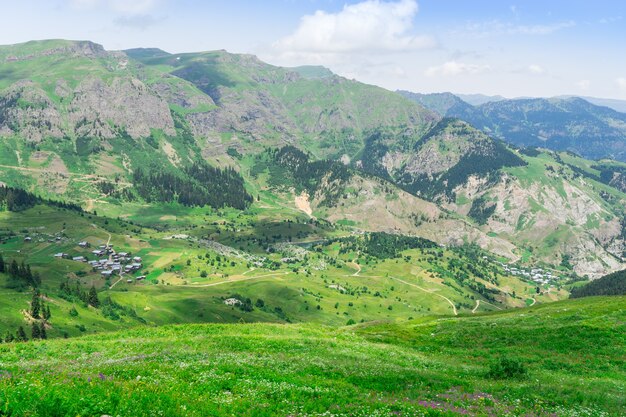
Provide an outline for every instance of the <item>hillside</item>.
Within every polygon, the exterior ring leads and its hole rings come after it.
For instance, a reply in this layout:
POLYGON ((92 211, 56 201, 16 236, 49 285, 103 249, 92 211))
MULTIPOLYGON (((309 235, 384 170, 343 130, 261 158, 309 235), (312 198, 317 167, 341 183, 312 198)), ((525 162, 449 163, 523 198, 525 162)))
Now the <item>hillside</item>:
MULTIPOLYGON (((355 162, 365 171, 394 182, 407 191, 437 203, 444 209, 466 219, 488 238, 479 238, 475 232, 473 237, 485 247, 512 258, 540 260, 555 265, 570 263, 579 274, 598 277, 607 269, 614 271, 622 266, 624 249, 623 192, 614 187, 621 181, 621 168, 606 167, 565 154, 535 151, 522 152, 510 149, 500 142, 493 140, 464 122, 452 119, 443 119, 426 135, 418 139, 408 131, 400 133, 381 130, 369 137, 362 159, 355 162), (495 239, 502 239, 513 244, 514 248, 504 246, 495 239)), ((445 230, 458 230, 457 226, 445 230)))
POLYGON ((572 289, 571 298, 577 298, 604 295, 626 295, 626 271, 623 270, 604 276, 583 286, 577 287, 572 289))
POLYGON ((624 297, 567 301, 527 309, 460 318, 429 317, 395 324, 382 322, 336 328, 313 325, 239 324, 225 325, 190 325, 140 329, 74 339, 0 345, 2 356, 0 387, 0 408, 10 416, 61 415, 205 416, 210 415, 269 416, 280 415, 320 416, 324 415, 413 416, 499 415, 532 416, 617 416, 626 413, 623 393, 626 379, 623 354, 626 344, 623 319, 624 297))

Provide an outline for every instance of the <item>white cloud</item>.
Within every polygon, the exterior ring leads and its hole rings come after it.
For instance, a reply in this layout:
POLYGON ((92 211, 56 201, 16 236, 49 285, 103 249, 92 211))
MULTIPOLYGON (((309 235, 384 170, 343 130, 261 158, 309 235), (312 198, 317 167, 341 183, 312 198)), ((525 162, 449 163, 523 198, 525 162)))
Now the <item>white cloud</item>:
POLYGON ((542 74, 546 71, 540 66, 535 64, 533 64, 529 66, 528 69, 532 74, 542 74))
POLYGON ((490 71, 491 67, 487 65, 470 64, 454 61, 450 61, 441 65, 429 67, 425 72, 425 75, 430 77, 442 75, 443 76, 454 76, 464 74, 475 74, 490 71))
POLYGON ((273 45, 274 49, 284 54, 306 54, 311 55, 330 54, 399 52, 434 47, 436 43, 430 36, 419 36, 411 34, 413 27, 413 19, 418 11, 418 3, 414 0, 401 0, 394 2, 388 2, 377 0, 367 0, 360 3, 344 6, 342 10, 336 13, 328 13, 324 11, 317 11, 313 14, 302 17, 299 25, 294 33, 277 41, 273 45))
POLYGON ((115 12, 130 14, 140 14, 149 11, 155 7, 161 0, 69 0, 69 3, 74 7, 81 9, 90 9, 102 7, 108 8, 115 12))
POLYGON ((584 79, 577 82, 576 81, 576 86, 580 89, 584 91, 588 91, 591 85, 591 84, 590 80, 584 79))
POLYGON ((616 82, 618 86, 622 91, 626 91, 626 78, 622 77, 616 79, 616 82))
POLYGON ((573 21, 568 21, 546 25, 529 25, 531 26, 523 25, 511 26, 508 30, 508 34, 516 34, 539 35, 547 35, 563 29, 570 28, 577 24, 573 21))
POLYGON ((499 20, 486 21, 488 22, 473 23, 466 26, 465 30, 460 33, 468 33, 477 36, 486 37, 504 35, 548 35, 558 31, 576 26, 576 22, 573 20, 548 24, 526 25, 522 25, 510 22, 503 22, 499 20))
POLYGON ((150 27, 154 26, 158 24, 164 20, 163 18, 155 18, 154 16, 147 14, 134 14, 129 16, 121 16, 114 20, 115 24, 120 27, 141 30, 145 30, 150 27))

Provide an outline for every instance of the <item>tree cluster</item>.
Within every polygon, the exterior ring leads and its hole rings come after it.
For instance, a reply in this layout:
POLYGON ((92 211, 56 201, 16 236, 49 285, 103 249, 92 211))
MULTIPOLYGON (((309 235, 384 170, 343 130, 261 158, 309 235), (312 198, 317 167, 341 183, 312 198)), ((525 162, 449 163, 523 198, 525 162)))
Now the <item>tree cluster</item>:
POLYGON ((342 244, 339 254, 349 252, 358 251, 371 256, 381 259, 386 259, 397 258, 403 250, 422 248, 420 249, 435 248, 439 246, 436 243, 427 239, 418 237, 392 234, 381 232, 373 232, 357 237, 353 236, 351 237, 338 239, 342 244))
POLYGON ((33 207, 38 204, 44 204, 55 207, 68 209, 81 212, 82 210, 80 206, 70 203, 52 200, 44 199, 24 190, 18 188, 3 186, 0 186, 0 211, 5 210, 15 212, 22 211, 33 207))
POLYGON ((216 208, 221 208, 228 206, 243 210, 252 203, 252 198, 245 189, 243 178, 232 168, 223 169, 215 168, 204 162, 197 162, 179 171, 170 171, 154 165, 148 169, 137 168, 134 172, 132 181, 138 194, 148 202, 176 202, 188 206, 210 206, 216 208))
POLYGON ((7 273, 10 279, 7 285, 11 288, 22 289, 29 287, 37 288, 41 283, 41 278, 38 272, 33 272, 29 264, 27 264, 23 261, 18 264, 17 260, 13 259, 9 264, 3 259, 0 253, 0 272, 7 273))
POLYGON ((571 291, 570 298, 578 298, 592 296, 626 295, 626 270, 615 272, 590 282, 582 287, 573 288, 571 291))
POLYGON ((60 291, 59 296, 64 299, 68 301, 80 301, 85 305, 89 305, 96 308, 100 307, 100 301, 96 290, 94 286, 93 286, 86 292, 77 281, 74 285, 70 285, 69 281, 65 281, 60 284, 60 291))

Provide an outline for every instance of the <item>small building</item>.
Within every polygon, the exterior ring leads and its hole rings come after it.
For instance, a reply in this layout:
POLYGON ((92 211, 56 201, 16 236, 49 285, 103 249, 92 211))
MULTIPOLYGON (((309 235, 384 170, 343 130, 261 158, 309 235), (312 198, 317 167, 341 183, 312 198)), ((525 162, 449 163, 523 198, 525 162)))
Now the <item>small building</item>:
POLYGON ((104 271, 102 271, 101 274, 103 277, 111 277, 113 275, 113 271, 107 270, 104 271))
POLYGON ((56 258, 68 258, 69 256, 68 254, 64 253, 57 253, 53 256, 56 258))
POLYGON ((134 281, 131 279, 127 279, 127 283, 131 283, 134 281))
POLYGON ((93 250, 92 253, 93 254, 96 256, 102 256, 106 253, 102 250, 93 250))
POLYGON ((144 275, 142 275, 135 278, 136 281, 140 281, 145 280, 146 276, 144 275))
POLYGON ((78 243, 78 247, 79 245, 80 247, 85 248, 90 247, 90 246, 89 242, 85 241, 82 241, 78 243))
POLYGON ((72 258, 73 261, 81 262, 85 262, 88 260, 85 257, 81 256, 77 256, 72 258))
POLYGON ((28 236, 24 238, 24 242, 32 242, 32 238, 29 236, 28 236))
POLYGON ((231 306, 234 306, 242 304, 242 303, 239 299, 235 298, 229 298, 225 300, 224 299, 224 304, 231 306))

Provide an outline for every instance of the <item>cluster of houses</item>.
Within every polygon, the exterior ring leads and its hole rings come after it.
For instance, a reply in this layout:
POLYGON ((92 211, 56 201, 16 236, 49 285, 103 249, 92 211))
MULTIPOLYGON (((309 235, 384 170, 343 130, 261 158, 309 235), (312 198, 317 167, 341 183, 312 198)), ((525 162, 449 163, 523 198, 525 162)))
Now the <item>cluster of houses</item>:
MULTIPOLYGON (((128 274, 138 271, 143 267, 142 262, 142 257, 134 256, 127 252, 116 252, 112 245, 101 245, 97 248, 91 251, 92 255, 97 259, 89 260, 84 256, 71 256, 65 253, 58 253, 53 256, 59 258, 70 259, 76 262, 83 262, 88 263, 92 267, 94 271, 99 271, 102 276, 106 278, 116 275, 128 274)), ((89 242, 83 241, 78 243, 78 246, 84 249, 92 247, 89 242)), ((134 280, 139 281, 144 280, 146 276, 136 276, 134 280)), ((133 282, 133 278, 126 281, 133 282)))
POLYGON ((500 263, 504 270, 512 275, 517 276, 522 276, 531 280, 539 284, 548 284, 550 281, 558 279, 560 277, 554 275, 550 272, 544 270, 540 268, 533 268, 529 270, 519 268, 502 263, 500 263))
MULTIPOLYGON (((40 235, 36 240, 31 236, 25 236, 23 240, 24 240, 25 243, 31 243, 36 241, 41 242, 45 242, 46 238, 40 235)), ((62 242, 64 238, 63 237, 58 235, 54 236, 52 236, 46 235, 48 236, 47 241, 49 243, 60 243, 62 242)))

